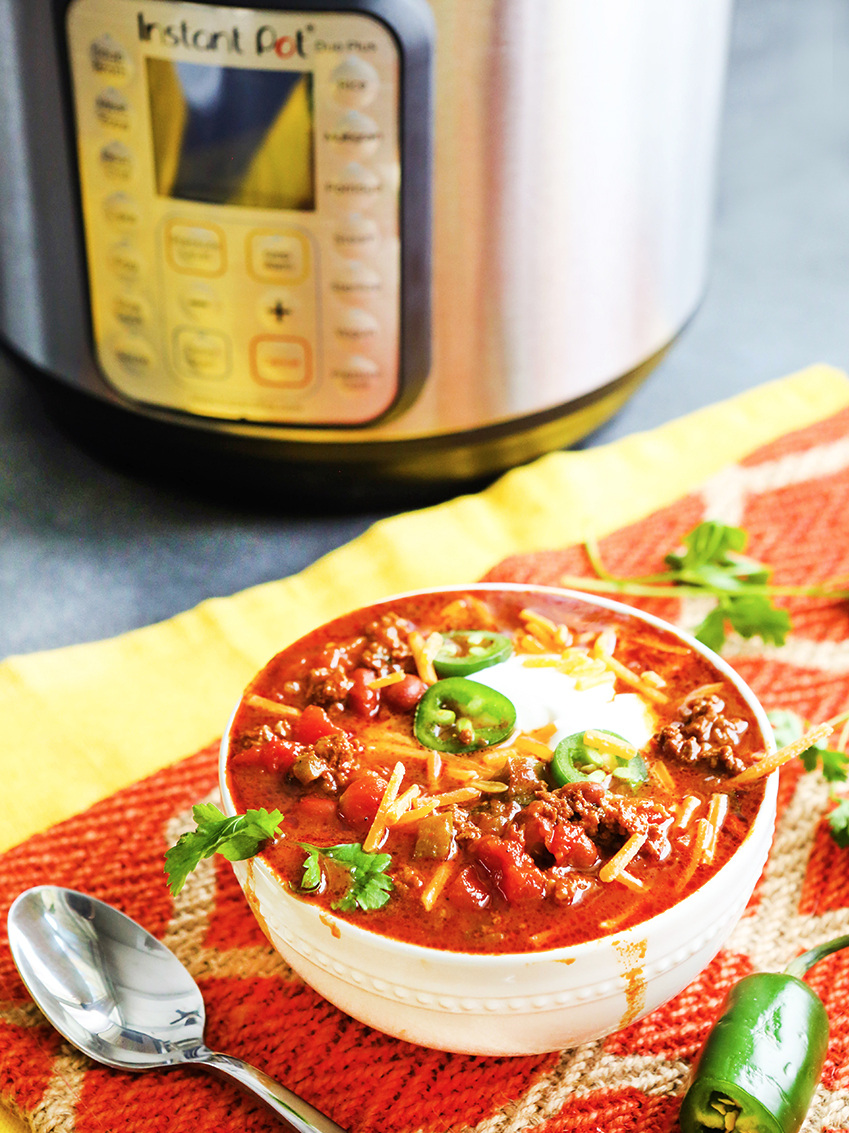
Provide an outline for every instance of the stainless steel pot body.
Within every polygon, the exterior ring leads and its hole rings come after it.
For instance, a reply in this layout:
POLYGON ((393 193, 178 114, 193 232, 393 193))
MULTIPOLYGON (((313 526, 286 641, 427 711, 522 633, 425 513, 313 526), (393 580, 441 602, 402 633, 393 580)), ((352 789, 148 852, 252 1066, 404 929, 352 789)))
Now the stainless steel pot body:
MULTIPOLYGON (((287 416, 286 405, 275 418, 197 412, 190 401, 156 405, 126 396, 105 378, 92 341, 86 226, 80 204, 80 173, 66 32, 67 0, 0 1, 0 334, 29 361, 69 385, 149 419, 260 442, 294 460, 370 461, 427 479, 438 451, 459 476, 506 466, 584 433, 620 403, 691 316, 705 287, 717 139, 732 0, 429 0, 433 31, 429 91, 417 127, 430 136, 426 169, 399 168, 399 178, 428 199, 418 208, 427 243, 426 267, 401 285, 414 288, 401 303, 401 321, 419 319, 419 373, 399 375, 399 390, 386 409, 360 424, 287 416)), ((379 0, 376 18, 391 21, 408 5, 427 6, 428 0, 379 0)), ((143 0, 145 12, 199 8, 188 1, 143 0)), ((242 10, 228 5, 202 6, 231 26, 242 10)), ((269 18, 291 6, 271 4, 269 18)), ((398 98, 406 97, 401 65, 398 98)))

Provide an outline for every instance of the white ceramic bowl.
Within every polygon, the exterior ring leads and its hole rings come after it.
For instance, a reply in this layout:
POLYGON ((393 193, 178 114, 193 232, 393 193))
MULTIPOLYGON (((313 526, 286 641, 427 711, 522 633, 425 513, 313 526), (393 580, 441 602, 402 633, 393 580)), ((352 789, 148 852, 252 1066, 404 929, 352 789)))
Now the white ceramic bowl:
MULTIPOLYGON (((741 916, 765 864, 774 828, 777 782, 775 773, 767 782, 764 800, 748 833, 732 859, 695 892, 666 911, 627 930, 577 945, 536 953, 485 955, 448 952, 392 940, 351 924, 295 896, 261 857, 232 864, 252 909, 272 944, 304 981, 347 1014, 383 1032, 423 1046, 476 1055, 522 1055, 549 1052, 599 1038, 637 1020, 681 991, 714 957, 741 916)), ((767 750, 772 750, 772 730, 763 710, 749 688, 723 660, 689 636, 657 618, 609 600, 558 590, 558 594, 601 608, 619 611, 669 631, 707 658, 737 687, 759 723, 767 750)), ((225 774, 228 735, 223 737, 220 777, 225 813, 235 813, 225 774)), ((550 588, 491 584, 491 590, 540 590, 551 593, 550 588)), ((435 588, 441 591, 487 588, 478 584, 465 588, 435 588)))

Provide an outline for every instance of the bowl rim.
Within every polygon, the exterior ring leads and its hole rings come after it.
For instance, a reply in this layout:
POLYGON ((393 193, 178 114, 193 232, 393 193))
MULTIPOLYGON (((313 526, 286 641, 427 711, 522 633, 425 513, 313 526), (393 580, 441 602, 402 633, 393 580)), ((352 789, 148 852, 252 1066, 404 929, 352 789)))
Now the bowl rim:
MULTIPOLYGON (((709 898, 713 890, 727 889, 727 879, 739 864, 739 855, 758 838, 767 839, 766 856, 774 828, 778 781, 777 769, 766 778, 763 798, 754 819, 738 848, 727 862, 700 886, 686 897, 658 913, 627 928, 575 944, 525 952, 461 952, 399 940, 336 916, 332 911, 305 900, 295 893, 260 852, 254 859, 278 883, 280 898, 293 901, 300 910, 327 929, 337 928, 346 934, 350 945, 379 945, 411 960, 433 962, 434 956, 449 966, 467 965, 469 961, 495 968, 500 965, 576 961, 615 944, 627 945, 631 939, 643 939, 663 931, 666 922, 681 916, 682 912, 709 898)), ((348 614, 418 596, 483 591, 531 591, 570 599, 632 617, 672 634, 710 662, 728 678, 746 702, 760 729, 767 755, 775 749, 774 735, 765 710, 742 677, 720 656, 688 632, 661 618, 616 600, 586 592, 535 583, 479 582, 463 584, 434 585, 396 593, 334 615, 281 648, 281 652, 317 630, 348 614)), ((236 812, 227 782, 228 742, 234 719, 244 695, 244 689, 233 709, 221 739, 219 753, 219 783, 224 813, 232 817, 236 812)), ((757 882, 758 878, 746 897, 747 905, 757 882)))

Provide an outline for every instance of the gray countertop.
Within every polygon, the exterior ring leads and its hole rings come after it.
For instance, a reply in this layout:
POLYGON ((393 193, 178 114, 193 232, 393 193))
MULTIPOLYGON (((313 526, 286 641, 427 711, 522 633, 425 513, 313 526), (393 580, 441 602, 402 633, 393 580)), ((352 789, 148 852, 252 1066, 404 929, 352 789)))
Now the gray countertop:
MULTIPOLYGON (((737 0, 720 157, 717 209, 710 283, 701 307, 660 366, 614 419, 583 443, 604 444, 821 360, 849 370, 849 10, 842 0, 737 0)), ((293 573, 360 533, 382 513, 298 515, 269 510, 250 512, 108 467, 56 426, 23 366, 0 352, 0 657, 101 638, 164 619, 205 599, 293 573)))

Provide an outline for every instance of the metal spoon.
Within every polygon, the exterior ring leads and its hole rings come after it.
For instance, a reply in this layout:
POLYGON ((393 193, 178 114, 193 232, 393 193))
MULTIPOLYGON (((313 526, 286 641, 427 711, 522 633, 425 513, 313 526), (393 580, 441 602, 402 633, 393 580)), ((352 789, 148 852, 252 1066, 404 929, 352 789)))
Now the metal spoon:
POLYGON ((54 1027, 73 1045, 98 1062, 120 1070, 144 1070, 191 1064, 232 1079, 258 1097, 296 1133, 343 1133, 339 1126, 261 1071, 236 1058, 211 1051, 203 1042, 205 1011, 200 990, 177 956, 139 925, 106 903, 72 890, 46 885, 27 890, 14 901, 8 916, 8 936, 13 959, 30 994, 54 1027))

